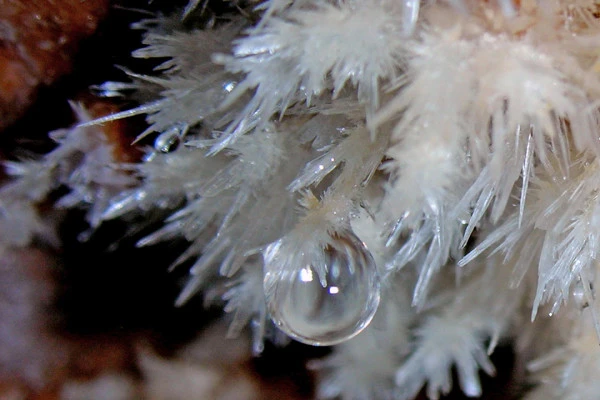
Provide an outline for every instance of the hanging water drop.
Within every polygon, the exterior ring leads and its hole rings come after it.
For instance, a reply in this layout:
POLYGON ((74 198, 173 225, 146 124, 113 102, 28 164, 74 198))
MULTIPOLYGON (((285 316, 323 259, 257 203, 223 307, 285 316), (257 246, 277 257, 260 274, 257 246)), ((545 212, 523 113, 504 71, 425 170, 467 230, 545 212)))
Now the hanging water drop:
POLYGON ((352 232, 343 236, 335 236, 324 248, 306 252, 290 257, 288 251, 299 251, 291 246, 285 246, 281 240, 272 243, 265 252, 265 278, 264 283, 266 299, 271 317, 275 324, 288 335, 301 342, 313 345, 332 345, 352 338, 369 325, 379 305, 380 293, 380 284, 374 260, 367 248, 352 232), (287 265, 288 260, 293 260, 297 265, 287 265))
POLYGON ((593 289, 591 283, 586 283, 585 284, 580 278, 575 284, 572 291, 572 295, 574 302, 575 306, 580 310, 584 310, 585 308, 589 307, 591 299, 588 297, 593 296, 593 289), (586 284, 587 284, 589 289, 587 292, 584 286, 586 284))
POLYGON ((154 149, 160 152, 164 153, 168 153, 175 150, 179 146, 181 139, 181 129, 178 127, 174 127, 160 134, 155 140, 154 145, 154 149))

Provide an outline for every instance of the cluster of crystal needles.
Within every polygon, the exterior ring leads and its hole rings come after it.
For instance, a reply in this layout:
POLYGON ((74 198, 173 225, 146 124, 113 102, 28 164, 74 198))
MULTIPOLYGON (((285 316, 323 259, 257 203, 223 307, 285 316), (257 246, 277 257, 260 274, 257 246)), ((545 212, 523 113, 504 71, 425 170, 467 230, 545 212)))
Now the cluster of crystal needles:
POLYGON ((41 229, 34 204, 44 199, 42 188, 62 187, 73 192, 57 206, 88 206, 93 226, 116 217, 130 222, 132 235, 148 229, 148 220, 165 222, 161 228, 138 240, 139 247, 183 237, 190 245, 171 265, 190 272, 176 304, 182 304, 198 293, 224 307, 233 336, 252 326, 255 352, 261 352, 264 339, 285 345, 287 336, 314 345, 335 345, 331 355, 318 364, 320 398, 408 400, 424 390, 432 400, 451 390, 455 370, 457 383, 468 396, 481 395, 480 370, 490 375, 496 371, 489 358, 498 342, 514 343, 535 387, 528 400, 595 399, 600 391, 600 351, 594 329, 599 320, 597 295, 600 251, 600 6, 597 0, 271 0, 260 3, 240 0, 211 12, 212 0, 196 10, 193 0, 184 13, 141 21, 135 27, 144 30, 144 46, 133 55, 156 63, 156 70, 144 76, 128 70, 129 82, 108 82, 96 88, 107 97, 135 93, 142 105, 96 122, 144 114, 148 124, 138 143, 154 143, 140 163, 96 168, 110 153, 103 147, 94 153, 81 135, 66 134, 42 163, 9 163, 12 181, 0 193, 1 216, 19 219, 24 242, 41 229))

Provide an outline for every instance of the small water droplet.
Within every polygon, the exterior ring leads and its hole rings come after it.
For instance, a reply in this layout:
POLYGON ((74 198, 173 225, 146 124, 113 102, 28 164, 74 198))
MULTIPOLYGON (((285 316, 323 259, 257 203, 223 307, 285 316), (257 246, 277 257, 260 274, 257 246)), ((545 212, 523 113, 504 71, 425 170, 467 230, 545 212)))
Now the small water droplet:
POLYGON ((366 247, 352 232, 343 236, 333 236, 330 244, 321 249, 308 252, 300 252, 300 256, 292 258, 298 262, 297 269, 282 267, 280 263, 290 255, 283 254, 290 250, 289 246, 283 246, 281 240, 272 243, 265 252, 265 291, 269 312, 274 323, 287 334, 298 341, 313 345, 332 345, 352 338, 369 325, 378 307, 380 298, 380 283, 375 263, 371 254, 366 247))
POLYGON ((237 86, 237 82, 235 81, 229 81, 223 84, 223 88, 227 93, 231 93, 235 88, 237 86))
MULTIPOLYGON (((590 306, 590 300, 583 285, 585 284, 579 279, 575 284, 572 291, 572 295, 575 305, 579 310, 583 310, 590 306)), ((590 290, 593 295, 591 284, 588 283, 590 290)))
POLYGON ((179 128, 172 128, 162 133, 155 139, 154 146, 155 150, 163 153, 167 153, 175 150, 179 145, 181 140, 179 128))

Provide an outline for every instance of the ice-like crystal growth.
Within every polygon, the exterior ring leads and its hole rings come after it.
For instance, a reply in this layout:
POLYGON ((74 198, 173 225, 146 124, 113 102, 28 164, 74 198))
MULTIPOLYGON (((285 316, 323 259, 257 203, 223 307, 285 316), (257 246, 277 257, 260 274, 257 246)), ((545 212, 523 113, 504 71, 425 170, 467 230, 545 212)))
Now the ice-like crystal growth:
POLYGON ((380 298, 380 284, 374 260, 365 245, 353 234, 335 237, 325 248, 304 253, 299 257, 295 257, 297 264, 291 268, 287 265, 282 266, 283 259, 290 257, 286 253, 290 250, 282 238, 268 246, 264 255, 266 273, 264 283, 268 308, 272 319, 279 328, 295 339, 308 344, 317 345, 332 345, 346 340, 356 335, 369 325, 378 307, 380 298))
POLYGON ((250 323, 255 332, 254 351, 261 352, 263 339, 276 339, 281 330, 297 340, 316 345, 340 344, 323 366, 316 396, 349 400, 406 400, 423 392, 432 400, 451 390, 454 370, 465 395, 481 396, 480 372, 494 373, 488 357, 500 339, 523 341, 524 331, 533 331, 535 349, 520 352, 518 359, 538 356, 566 340, 567 362, 543 368, 539 383, 555 382, 535 393, 533 399, 596 399, 597 337, 583 331, 583 340, 543 324, 546 315, 561 311, 565 328, 582 315, 600 331, 595 295, 600 257, 600 74, 600 20, 597 0, 341 0, 272 0, 234 3, 244 15, 212 15, 211 3, 191 0, 182 14, 148 20, 135 25, 144 30, 143 47, 132 56, 158 62, 151 76, 125 71, 134 83, 107 83, 95 89, 108 98, 134 90, 141 106, 93 122, 98 123, 145 113, 148 127, 138 138, 155 133, 153 145, 141 163, 113 169, 101 167, 110 154, 106 145, 99 150, 78 147, 86 137, 73 135, 77 159, 67 155, 71 140, 61 142, 50 163, 7 163, 9 175, 20 177, 17 201, 2 201, 16 186, 8 184, 0 192, 0 206, 8 216, 0 225, 11 245, 22 245, 43 230, 36 204, 61 184, 72 190, 54 206, 91 205, 101 219, 129 218, 135 229, 169 209, 164 226, 136 243, 147 246, 181 236, 191 244, 172 266, 189 267, 189 280, 176 303, 180 305, 197 293, 223 303, 232 320, 230 333, 238 333, 250 323), (370 328, 354 340, 342 343, 366 328, 379 304, 379 270, 381 274, 382 303, 370 328), (540 315, 529 330, 526 301, 540 315), (54 161, 82 159, 86 168, 73 168, 54 161), (591 357, 568 362, 571 354, 591 357), (551 340, 538 340, 544 328, 551 340), (266 323, 269 312, 276 325, 266 323))

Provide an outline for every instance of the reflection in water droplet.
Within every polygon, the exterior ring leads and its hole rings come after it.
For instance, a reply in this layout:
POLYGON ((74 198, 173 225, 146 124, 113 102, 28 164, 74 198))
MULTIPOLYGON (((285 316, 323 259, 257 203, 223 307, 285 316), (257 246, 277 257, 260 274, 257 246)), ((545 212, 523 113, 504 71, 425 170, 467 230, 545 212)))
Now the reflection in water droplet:
POLYGON ((372 256, 364 244, 354 234, 350 233, 341 237, 337 236, 323 249, 291 255, 289 251, 298 250, 284 245, 281 240, 272 243, 265 252, 265 278, 264 282, 266 298, 271 318, 280 329, 296 340, 313 345, 332 345, 347 340, 359 333, 368 326, 378 307, 380 296, 380 285, 375 263, 372 256), (289 260, 294 260, 298 265, 283 265, 289 260))

